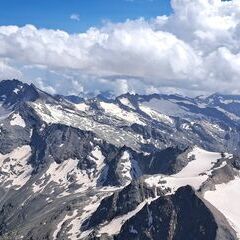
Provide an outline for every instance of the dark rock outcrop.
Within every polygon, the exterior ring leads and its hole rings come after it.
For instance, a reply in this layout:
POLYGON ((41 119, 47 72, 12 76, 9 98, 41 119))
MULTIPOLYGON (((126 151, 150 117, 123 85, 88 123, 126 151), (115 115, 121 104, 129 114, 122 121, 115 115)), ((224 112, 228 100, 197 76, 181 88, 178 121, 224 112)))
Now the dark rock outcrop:
POLYGON ((188 163, 191 159, 188 159, 187 155, 188 153, 192 149, 188 148, 180 148, 178 146, 174 147, 170 147, 166 149, 159 151, 154 152, 148 155, 143 155, 139 156, 139 160, 138 161, 141 169, 144 174, 174 174, 182 170, 188 163))
POLYGON ((127 239, 136 240, 159 240, 157 239, 166 240, 190 240, 194 239, 199 240, 213 240, 217 239, 217 235, 220 227, 223 229, 228 239, 236 240, 236 236, 235 233, 227 223, 223 226, 218 225, 213 214, 206 206, 202 200, 198 197, 190 186, 179 188, 174 195, 162 197, 154 201, 149 205, 147 205, 134 216, 130 219, 122 226, 121 231, 115 238, 117 240, 123 240, 127 239))
POLYGON ((86 220, 82 227, 82 230, 90 229, 95 227, 100 224, 111 220, 116 217, 123 215, 133 210, 142 202, 146 199, 155 197, 165 194, 160 189, 147 187, 143 181, 139 180, 140 181, 133 181, 127 186, 121 190, 114 193, 110 196, 103 199, 97 209, 87 221, 86 220))

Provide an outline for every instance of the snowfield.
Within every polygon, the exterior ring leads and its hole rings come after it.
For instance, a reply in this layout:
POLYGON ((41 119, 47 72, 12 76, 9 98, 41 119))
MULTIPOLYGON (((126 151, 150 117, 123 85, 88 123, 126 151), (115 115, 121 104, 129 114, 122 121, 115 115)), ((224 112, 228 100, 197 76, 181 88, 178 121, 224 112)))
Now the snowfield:
POLYGON ((194 147, 192 151, 188 154, 188 158, 192 157, 190 156, 195 156, 195 159, 189 162, 187 166, 174 176, 179 178, 180 177, 196 177, 203 173, 205 173, 211 169, 217 161, 217 160, 221 158, 221 154, 217 152, 212 152, 206 151, 197 147, 194 147))
POLYGON ((156 112, 158 112, 165 115, 170 116, 184 116, 185 113, 186 115, 186 111, 184 109, 174 102, 169 101, 171 100, 157 99, 152 99, 148 102, 143 102, 141 103, 141 107, 147 107, 156 112))
POLYGON ((208 176, 211 172, 211 169, 221 156, 221 154, 216 152, 209 152, 204 150, 197 147, 194 147, 192 151, 188 154, 188 158, 195 156, 194 160, 190 161, 185 168, 184 168, 178 173, 170 176, 160 175, 151 176, 145 180, 148 185, 153 186, 161 186, 164 188, 171 188, 171 193, 173 193, 179 188, 183 186, 189 185, 193 187, 194 189, 198 190, 202 183, 207 180, 208 176))
POLYGON ((208 201, 220 211, 227 219, 233 228, 234 228, 238 235, 238 236, 240 240, 240 209, 239 205, 240 195, 240 178, 238 177, 235 179, 227 183, 216 185, 216 190, 214 191, 207 191, 204 196, 204 198, 208 201))

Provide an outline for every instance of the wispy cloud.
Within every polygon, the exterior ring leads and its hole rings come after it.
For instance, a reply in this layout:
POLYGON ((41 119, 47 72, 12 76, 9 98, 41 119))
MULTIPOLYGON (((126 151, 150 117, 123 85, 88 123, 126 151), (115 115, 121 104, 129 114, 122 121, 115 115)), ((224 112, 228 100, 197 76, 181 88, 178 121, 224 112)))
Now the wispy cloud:
POLYGON ((80 15, 75 13, 74 13, 70 15, 70 19, 76 21, 80 21, 80 15))

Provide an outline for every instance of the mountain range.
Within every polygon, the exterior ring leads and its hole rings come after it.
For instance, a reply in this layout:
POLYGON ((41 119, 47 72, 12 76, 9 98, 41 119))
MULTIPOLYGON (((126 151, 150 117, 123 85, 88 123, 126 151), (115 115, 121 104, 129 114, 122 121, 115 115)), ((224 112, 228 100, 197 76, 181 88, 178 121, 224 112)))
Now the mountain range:
POLYGON ((5 80, 0 82, 0 236, 0 240, 74 240, 78 239, 89 240, 163 240, 230 240, 240 239, 240 210, 238 202, 240 198, 240 160, 239 156, 240 144, 240 96, 217 94, 192 98, 178 95, 156 94, 148 95, 124 94, 115 98, 101 94, 96 97, 88 97, 51 95, 35 87, 17 80, 5 80))

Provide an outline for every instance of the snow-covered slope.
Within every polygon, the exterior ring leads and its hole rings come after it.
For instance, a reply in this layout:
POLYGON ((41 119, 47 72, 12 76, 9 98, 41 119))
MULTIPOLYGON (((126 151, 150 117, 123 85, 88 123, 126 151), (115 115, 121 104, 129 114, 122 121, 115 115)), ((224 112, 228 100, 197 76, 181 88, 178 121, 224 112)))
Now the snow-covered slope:
POLYGON ((31 155, 31 147, 26 145, 15 149, 15 150, 6 155, 0 154, 0 174, 1 186, 5 187, 6 188, 11 188, 18 189, 25 185, 28 180, 29 180, 31 176, 32 168, 28 161, 31 155))
POLYGON ((172 193, 176 191, 179 188, 183 186, 189 185, 198 190, 202 184, 204 182, 208 179, 208 175, 214 170, 214 166, 218 161, 221 157, 221 154, 216 152, 209 152, 199 148, 195 146, 192 151, 188 153, 189 162, 186 167, 176 174, 168 176, 160 175, 154 175, 146 179, 146 183, 152 186, 160 186, 164 188, 170 188, 172 193))
POLYGON ((147 124, 142 121, 141 121, 138 115, 130 110, 131 111, 128 111, 121 109, 118 105, 114 103, 100 102, 100 106, 104 109, 105 113, 110 115, 116 118, 120 118, 121 120, 126 121, 132 124, 135 123, 142 125, 146 125, 147 124))
POLYGON ((232 227, 236 230, 239 238, 240 238, 240 211, 239 207, 240 191, 240 181, 239 177, 235 177, 237 178, 227 183, 225 183, 219 184, 215 186, 216 189, 212 191, 208 191, 204 194, 204 198, 207 200, 221 212, 222 212, 229 222, 232 227))

